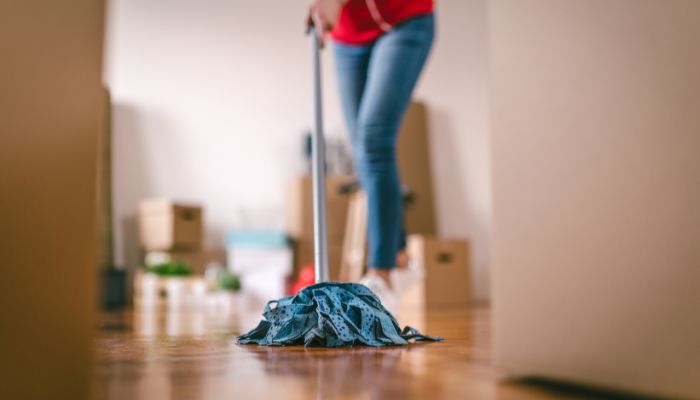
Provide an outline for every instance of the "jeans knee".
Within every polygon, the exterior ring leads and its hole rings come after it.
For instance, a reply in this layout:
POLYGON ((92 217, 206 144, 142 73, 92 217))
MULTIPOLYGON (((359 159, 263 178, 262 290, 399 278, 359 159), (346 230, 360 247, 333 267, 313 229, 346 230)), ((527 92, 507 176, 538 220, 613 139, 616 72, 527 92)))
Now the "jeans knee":
POLYGON ((380 123, 360 123, 358 126, 358 133, 355 145, 355 157, 368 168, 376 168, 391 167, 396 163, 395 148, 395 134, 391 129, 380 123))

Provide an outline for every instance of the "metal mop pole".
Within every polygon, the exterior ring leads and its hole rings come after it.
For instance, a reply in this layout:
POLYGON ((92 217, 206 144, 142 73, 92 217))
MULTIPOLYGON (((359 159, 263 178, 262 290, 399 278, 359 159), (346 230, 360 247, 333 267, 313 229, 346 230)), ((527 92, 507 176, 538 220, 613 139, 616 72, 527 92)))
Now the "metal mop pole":
POLYGON ((314 253, 315 279, 316 283, 327 282, 329 278, 327 243, 327 225, 325 177, 325 144, 323 130, 321 79, 320 48, 319 40, 313 28, 310 33, 312 37, 314 93, 314 107, 315 127, 312 137, 312 173, 314 228, 314 253))

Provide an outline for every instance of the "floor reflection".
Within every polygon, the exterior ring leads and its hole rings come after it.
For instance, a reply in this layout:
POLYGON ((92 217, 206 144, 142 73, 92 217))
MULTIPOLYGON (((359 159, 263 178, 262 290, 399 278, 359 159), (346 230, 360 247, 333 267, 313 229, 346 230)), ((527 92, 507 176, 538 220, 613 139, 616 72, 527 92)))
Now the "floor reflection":
POLYGON ((393 379, 410 378, 410 370, 402 358, 409 349, 396 347, 388 348, 373 348, 339 349, 335 350, 298 348, 291 351, 285 349, 256 346, 240 346, 244 351, 254 356, 262 365, 264 372, 272 377, 294 377, 308 380, 313 386, 317 398, 331 398, 339 395, 369 398, 389 398, 393 388, 385 383, 393 379))
POLYGON ((142 399, 299 398, 360 398, 373 399, 396 398, 447 398, 512 399, 524 394, 520 389, 498 391, 497 378, 490 363, 489 317, 487 309, 440 309, 412 317, 398 318, 403 324, 415 324, 429 334, 444 336, 447 341, 439 343, 416 343, 409 346, 380 348, 363 347, 335 349, 293 347, 266 347, 254 345, 236 345, 235 338, 241 332, 255 326, 260 318, 261 307, 242 313, 209 313, 204 310, 194 311, 164 312, 152 309, 102 315, 96 343, 97 363, 93 398, 103 399, 142 399))

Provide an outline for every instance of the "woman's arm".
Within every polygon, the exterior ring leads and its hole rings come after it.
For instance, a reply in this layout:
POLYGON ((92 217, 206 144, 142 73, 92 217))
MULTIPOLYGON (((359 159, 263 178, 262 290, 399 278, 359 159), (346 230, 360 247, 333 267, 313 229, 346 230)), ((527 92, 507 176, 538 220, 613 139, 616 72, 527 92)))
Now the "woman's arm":
POLYGON ((350 0, 313 0, 309 8, 309 14, 307 18, 307 26, 314 26, 321 44, 324 43, 325 34, 333 29, 337 23, 342 6, 350 0))

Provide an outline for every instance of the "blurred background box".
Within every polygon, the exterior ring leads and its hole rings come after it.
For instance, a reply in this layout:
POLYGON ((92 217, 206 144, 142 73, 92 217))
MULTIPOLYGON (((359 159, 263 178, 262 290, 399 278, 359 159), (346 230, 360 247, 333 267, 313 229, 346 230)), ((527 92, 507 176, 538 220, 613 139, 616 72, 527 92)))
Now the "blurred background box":
POLYGON ((368 225, 367 216, 367 197, 364 191, 359 190, 350 195, 347 216, 346 228, 341 257, 340 264, 339 280, 343 281, 356 282, 361 279, 365 271, 367 251, 367 229, 368 225))
MULTIPOLYGON (((426 118, 427 112, 424 103, 412 102, 403 120, 398 141, 398 161, 402 182, 408 194, 405 204, 405 221, 407 233, 435 235, 436 229, 430 161, 429 135, 426 118)), ((364 255, 366 251, 366 239, 346 244, 345 256, 343 250, 344 242, 348 240, 348 223, 365 232, 367 223, 361 223, 360 219, 366 219, 366 206, 348 221, 348 213, 353 195, 341 189, 358 180, 353 175, 329 175, 326 180, 326 191, 328 222, 329 271, 331 280, 347 279, 351 277, 355 280, 364 272, 364 255), (342 263, 354 265, 346 265, 345 271, 341 274, 342 263), (351 269, 354 273, 346 273, 351 269)), ((312 185, 312 179, 308 175, 295 178, 290 182, 287 193, 287 231, 293 240, 294 248, 294 275, 304 266, 314 264, 312 185)), ((350 233, 359 234, 351 229, 350 233)))
POLYGON ((205 303, 207 292, 212 289, 204 277, 191 275, 187 276, 161 276, 138 269, 134 277, 134 307, 141 310, 164 311, 193 310, 201 309, 205 303))
POLYGON ((265 301, 282 297, 286 294, 286 283, 293 271, 293 255, 288 236, 285 232, 276 230, 237 230, 226 233, 225 243, 227 251, 227 265, 229 270, 240 277, 242 291, 248 296, 260 301, 265 301))
POLYGON ((470 304, 471 298, 469 278, 470 274, 469 267, 468 241, 456 239, 443 239, 431 236, 417 235, 411 235, 408 239, 407 251, 412 259, 425 267, 425 279, 420 283, 415 285, 407 291, 401 300, 401 309, 410 308, 470 304))
MULTIPOLYGON (((313 239, 313 214, 312 191, 312 181, 310 176, 300 176, 291 181, 288 188, 287 209, 287 231, 291 237, 295 239, 308 238, 313 239)), ((342 175, 340 176, 327 176, 326 181, 326 189, 328 224, 327 230, 329 239, 340 238, 344 235, 348 200, 348 196, 340 192, 342 186, 355 181, 353 176, 342 175)))
POLYGON ((437 233, 433 196, 431 162, 430 158, 429 133, 427 123, 427 113, 425 104, 418 102, 412 102, 404 116, 397 142, 397 155, 402 184, 410 193, 410 198, 405 207, 405 225, 407 233, 432 235, 437 233))
MULTIPOLYGON (((305 265, 313 264, 314 259, 312 185, 311 176, 300 176, 290 182, 287 193, 287 213, 286 217, 287 231, 293 240, 294 246, 294 274, 305 265)), ((328 224, 327 224, 330 277, 333 281, 338 279, 342 252, 342 247, 345 233, 349 199, 348 195, 342 193, 342 187, 355 181, 355 177, 346 175, 328 176, 326 180, 326 192, 328 224)))
POLYGON ((141 245, 146 251, 165 250, 192 250, 201 248, 202 236, 202 207, 177 203, 167 199, 145 199, 140 202, 138 216, 141 245))

